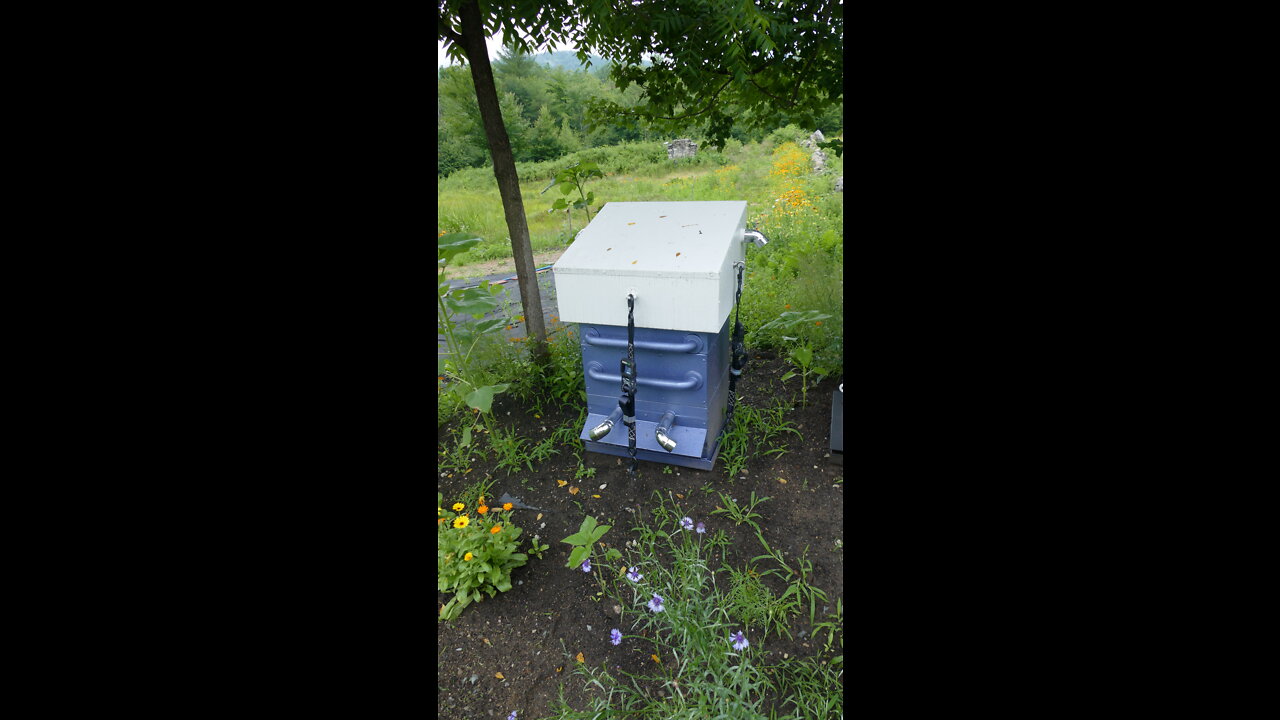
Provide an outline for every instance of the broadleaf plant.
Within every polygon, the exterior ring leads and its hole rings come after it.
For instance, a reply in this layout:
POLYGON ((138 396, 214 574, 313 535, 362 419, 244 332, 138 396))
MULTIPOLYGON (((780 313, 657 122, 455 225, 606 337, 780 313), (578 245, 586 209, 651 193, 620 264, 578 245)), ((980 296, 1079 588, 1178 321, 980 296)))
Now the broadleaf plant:
POLYGON ((594 546, 611 527, 610 525, 598 525, 596 519, 591 516, 586 516, 580 526, 579 531, 560 541, 575 546, 570 554, 566 567, 573 569, 581 566, 583 562, 591 558, 594 546))

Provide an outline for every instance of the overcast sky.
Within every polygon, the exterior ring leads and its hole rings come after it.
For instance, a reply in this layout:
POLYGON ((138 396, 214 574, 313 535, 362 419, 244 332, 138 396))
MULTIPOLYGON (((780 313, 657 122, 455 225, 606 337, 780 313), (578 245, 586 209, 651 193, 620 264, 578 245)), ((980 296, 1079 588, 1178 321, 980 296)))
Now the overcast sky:
MULTIPOLYGON (((498 52, 502 45, 503 36, 500 30, 497 35, 489 38, 486 41, 488 47, 490 60, 496 59, 498 52)), ((450 64, 451 64, 445 54, 443 42, 438 42, 438 68, 450 64)), ((564 51, 575 51, 576 49, 570 46, 565 46, 557 45, 550 49, 557 52, 564 51)))

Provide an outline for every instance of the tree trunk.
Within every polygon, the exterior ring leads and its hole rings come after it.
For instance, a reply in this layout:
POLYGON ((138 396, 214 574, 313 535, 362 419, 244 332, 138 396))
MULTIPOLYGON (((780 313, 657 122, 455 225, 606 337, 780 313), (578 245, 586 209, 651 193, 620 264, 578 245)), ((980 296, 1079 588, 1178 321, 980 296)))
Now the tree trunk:
POLYGON ((540 362, 547 357, 546 336, 542 307, 528 228, 510 141, 503 122, 485 40, 485 33, 477 0, 469 0, 460 7, 461 34, 475 88, 477 99, 510 236, 527 332, 534 358, 540 362))

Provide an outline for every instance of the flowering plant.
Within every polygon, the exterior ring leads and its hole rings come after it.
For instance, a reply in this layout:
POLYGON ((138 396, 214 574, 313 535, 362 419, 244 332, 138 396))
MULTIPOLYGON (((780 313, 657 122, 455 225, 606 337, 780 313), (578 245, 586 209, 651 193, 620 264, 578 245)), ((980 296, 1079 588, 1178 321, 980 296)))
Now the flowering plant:
POLYGON ((515 552, 522 530, 511 523, 509 510, 486 508, 488 512, 472 517, 471 513, 484 505, 483 495, 476 503, 454 503, 450 508, 463 507, 451 513, 444 509, 443 496, 438 493, 438 588, 440 592, 456 592, 455 596, 440 610, 440 620, 456 618, 466 606, 482 599, 481 592, 486 592, 491 597, 511 589, 511 571, 527 563, 527 554, 515 552))

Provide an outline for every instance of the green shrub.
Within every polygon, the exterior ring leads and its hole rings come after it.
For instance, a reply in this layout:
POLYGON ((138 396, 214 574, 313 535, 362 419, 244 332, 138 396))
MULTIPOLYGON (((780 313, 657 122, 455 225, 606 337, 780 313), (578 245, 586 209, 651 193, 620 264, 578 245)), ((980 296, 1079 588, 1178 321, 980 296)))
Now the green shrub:
POLYGON ((481 496, 474 502, 459 502, 450 506, 451 511, 444 508, 443 494, 438 493, 438 592, 456 592, 455 596, 440 610, 440 620, 449 620, 457 617, 468 604, 482 600, 482 592, 492 596, 511 589, 511 571, 527 563, 526 554, 515 552, 522 530, 510 523, 510 511, 486 508, 484 515, 478 512, 483 505, 481 496), (477 513, 474 519, 469 513, 473 511, 477 513))

